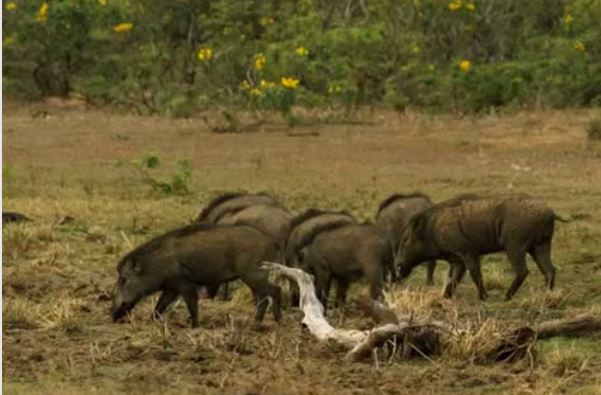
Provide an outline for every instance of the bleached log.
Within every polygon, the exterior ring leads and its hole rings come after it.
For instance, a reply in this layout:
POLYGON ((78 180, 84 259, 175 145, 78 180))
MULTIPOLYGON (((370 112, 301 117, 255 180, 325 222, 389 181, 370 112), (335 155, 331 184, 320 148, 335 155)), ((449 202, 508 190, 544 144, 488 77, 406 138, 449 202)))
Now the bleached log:
MULTIPOLYGON (((323 306, 317 298, 312 278, 309 274, 299 269, 291 268, 272 262, 263 262, 263 267, 274 271, 298 283, 300 294, 299 308, 304 312, 303 323, 312 335, 321 341, 333 341, 350 349, 344 360, 355 361, 368 357, 374 349, 381 346, 396 336, 395 346, 400 345, 400 355, 409 356, 413 350, 423 356, 438 354, 440 350, 438 346, 430 347, 428 343, 438 343, 439 338, 447 339, 465 332, 444 321, 432 320, 428 317, 417 317, 397 314, 394 310, 376 301, 369 301, 362 306, 374 319, 379 326, 369 331, 338 329, 330 325, 325 318, 323 306), (430 348, 426 353, 422 350, 426 348, 430 348)), ((481 356, 482 361, 501 362, 513 361, 523 358, 528 352, 529 346, 536 338, 545 339, 557 336, 582 336, 601 332, 601 318, 584 314, 573 318, 551 321, 539 324, 536 328, 522 327, 508 332, 499 343, 481 356)))
MULTIPOLYGON (((435 324, 421 320, 414 320, 409 317, 400 318, 397 322, 390 323, 377 327, 370 331, 366 331, 339 329, 332 327, 325 318, 323 306, 316 296, 315 288, 311 276, 300 269, 290 268, 274 262, 263 262, 263 267, 274 271, 294 281, 298 284, 300 295, 299 306, 305 315, 302 322, 308 329, 311 334, 321 341, 334 341, 350 349, 345 358, 346 360, 357 361, 369 355, 374 348, 382 345, 389 339, 397 334, 401 339, 417 328, 423 329, 438 336, 438 331, 448 331, 448 326, 443 325, 439 327, 435 324)), ((392 310, 379 302, 371 301, 368 306, 371 311, 381 313, 387 316, 389 320, 394 320, 392 310)))
POLYGON ((300 294, 299 307, 303 311, 304 315, 302 322, 307 328, 311 334, 321 341, 333 340, 347 347, 352 347, 367 337, 367 332, 356 330, 351 330, 337 329, 331 326, 327 321, 324 314, 324 309, 321 303, 316 296, 315 288, 311 276, 307 273, 300 269, 292 268, 273 262, 263 262, 263 267, 273 270, 286 277, 295 281, 298 285, 300 294))

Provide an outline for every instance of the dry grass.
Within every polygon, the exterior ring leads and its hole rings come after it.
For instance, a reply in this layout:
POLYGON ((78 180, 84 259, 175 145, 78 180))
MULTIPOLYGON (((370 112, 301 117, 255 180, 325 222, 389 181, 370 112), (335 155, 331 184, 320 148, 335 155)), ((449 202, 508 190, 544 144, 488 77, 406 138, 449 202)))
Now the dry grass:
POLYGON ((3 327, 29 329, 38 327, 37 321, 36 306, 26 298, 22 297, 14 297, 10 298, 3 298, 2 311, 3 327))
MULTIPOLYGON (((593 393, 600 388, 601 350, 598 339, 538 342, 538 364, 482 364, 474 358, 508 328, 586 312, 601 313, 601 256, 598 251, 601 185, 601 150, 588 144, 582 131, 591 113, 584 111, 529 113, 467 119, 377 112, 364 118, 369 124, 302 127, 301 133, 318 131, 319 137, 290 138, 282 125, 267 125, 264 132, 235 135, 211 135, 202 121, 129 117, 93 112, 64 112, 49 108, 50 118, 30 118, 31 108, 9 108, 3 120, 3 165, 12 168, 3 180, 3 209, 27 213, 35 222, 3 227, 3 383, 8 393, 204 393, 309 393, 316 394, 409 392, 417 394, 480 393, 550 394, 576 392, 593 393), (150 320, 154 297, 139 304, 127 324, 110 323, 108 297, 115 280, 115 264, 126 251, 154 235, 192 220, 204 203, 220 191, 241 189, 273 192, 295 213, 309 206, 350 210, 361 219, 371 218, 379 201, 392 192, 421 190, 438 200, 463 192, 523 192, 542 197, 562 216, 577 218, 569 224, 557 224, 553 255, 558 269, 557 290, 545 293, 544 281, 534 264, 529 263, 531 273, 513 301, 507 303, 502 300, 512 276, 505 256, 486 258, 482 272, 491 297, 485 304, 477 302, 475 288, 467 275, 453 301, 440 297, 448 265, 441 262, 436 274, 437 287, 426 287, 424 268, 418 269, 405 286, 393 288, 386 297, 400 312, 418 317, 423 314, 455 323, 461 334, 445 345, 445 356, 429 362, 414 360, 381 365, 340 363, 344 352, 326 344, 318 344, 300 327, 300 312, 287 308, 279 326, 268 317, 263 325, 253 325, 251 296, 244 286, 237 287, 229 302, 200 300, 200 329, 189 330, 184 304, 175 305, 162 323, 150 320), (194 163, 193 195, 181 197, 153 195, 135 173, 113 166, 117 158, 132 159, 154 149, 159 150, 168 170, 178 157, 189 156, 194 163)), ((328 312, 331 323, 349 328, 370 328, 373 324, 354 304, 328 312)), ((351 299, 365 292, 362 284, 352 287, 351 299)))

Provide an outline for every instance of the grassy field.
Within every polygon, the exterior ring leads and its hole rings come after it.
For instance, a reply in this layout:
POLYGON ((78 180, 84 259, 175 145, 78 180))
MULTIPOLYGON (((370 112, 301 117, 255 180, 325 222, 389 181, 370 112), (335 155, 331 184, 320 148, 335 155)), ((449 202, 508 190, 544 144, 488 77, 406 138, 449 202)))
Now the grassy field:
MULTIPOLYGON (((601 394, 601 338, 555 339, 536 343, 536 359, 512 364, 478 364, 473 358, 476 338, 457 344, 435 360, 402 360, 343 364, 344 351, 330 344, 319 344, 300 327, 301 312, 288 308, 279 326, 268 316, 262 326, 252 325, 253 308, 248 290, 238 288, 229 302, 200 300, 200 329, 190 330, 183 304, 175 306, 164 325, 149 319, 154 296, 137 307, 131 323, 115 324, 110 321, 108 296, 116 279, 115 264, 130 247, 164 231, 188 223, 211 197, 228 190, 269 191, 296 213, 309 206, 349 210, 362 219, 372 219, 379 201, 394 192, 421 190, 439 200, 464 192, 527 193, 540 197, 571 223, 557 225, 553 255, 558 274, 555 292, 545 293, 542 276, 530 261, 530 275, 512 302, 503 302, 503 294, 511 279, 509 264, 501 253, 484 259, 483 270, 490 297, 486 303, 478 303, 474 285, 466 277, 454 302, 439 297, 448 265, 440 262, 434 288, 425 287, 425 271, 421 268, 403 285, 390 290, 390 300, 401 300, 399 308, 453 319, 476 330, 530 324, 585 312, 601 314, 601 144, 587 141, 584 129, 593 112, 586 110, 489 115, 477 119, 379 112, 362 114, 362 124, 302 126, 291 131, 276 121, 258 132, 243 134, 211 134, 203 121, 127 116, 83 109, 67 110, 45 105, 18 106, 5 103, 3 118, 3 209, 26 213, 34 222, 3 226, 2 275, 3 387, 5 393, 64 394, 132 392, 149 394, 224 393, 249 394, 360 394, 364 393, 461 394, 500 393, 521 394, 601 394), (185 196, 165 196, 153 191, 133 166, 117 164, 143 156, 153 150, 163 159, 154 177, 168 179, 178 158, 190 158, 193 165, 192 193, 185 196)), ((352 300, 346 308, 327 312, 334 326, 368 329, 373 325, 352 300)), ((355 299, 366 292, 360 283, 351 289, 355 299)))

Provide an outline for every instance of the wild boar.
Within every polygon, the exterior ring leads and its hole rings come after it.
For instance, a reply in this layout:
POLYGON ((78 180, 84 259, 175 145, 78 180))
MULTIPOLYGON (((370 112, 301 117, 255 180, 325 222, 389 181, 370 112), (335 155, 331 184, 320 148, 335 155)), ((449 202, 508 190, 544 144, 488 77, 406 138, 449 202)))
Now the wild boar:
MULTIPOLYGON (((301 249, 309 243, 309 240, 313 239, 324 227, 330 227, 334 224, 349 224, 356 223, 355 218, 349 213, 345 211, 327 211, 311 208, 293 219, 290 224, 290 231, 287 237, 284 258, 285 265, 292 267, 299 267, 299 259, 298 255, 301 249)), ((297 307, 299 300, 298 288, 295 282, 290 281, 291 297, 291 304, 297 307)))
POLYGON ((254 205, 245 208, 234 213, 225 214, 218 222, 218 224, 231 225, 242 224, 254 227, 273 239, 279 251, 283 251, 286 241, 286 237, 290 231, 290 224, 293 217, 288 211, 281 207, 258 205, 254 205))
MULTIPOLYGON (((376 216, 376 225, 386 232, 389 235, 394 251, 398 251, 398 246, 402 238, 403 231, 413 216, 433 206, 433 204, 429 197, 419 192, 409 194, 393 194, 383 201, 379 206, 376 216)), ((434 273, 436 266, 436 260, 431 260, 426 262, 427 268, 427 285, 434 285, 434 273)))
POLYGON ((367 278, 371 299, 382 299, 385 273, 392 268, 393 260, 393 251, 387 236, 377 226, 370 224, 342 224, 334 223, 329 227, 323 228, 315 237, 300 253, 302 269, 314 275, 317 295, 326 309, 331 280, 335 279, 338 285, 336 298, 337 304, 344 303, 349 284, 363 277, 367 278))
MULTIPOLYGON (((252 226, 270 237, 276 244, 279 254, 282 255, 292 216, 276 199, 264 193, 253 194, 229 193, 218 197, 210 202, 202 211, 197 218, 197 222, 213 224, 244 225, 252 226)), ((226 282, 222 287, 221 298, 226 301, 229 297, 229 286, 226 282)), ((212 298, 217 294, 219 287, 208 290, 208 296, 212 298)))
POLYGON ((32 220, 31 219, 24 215, 20 213, 16 212, 2 212, 2 222, 3 224, 7 223, 20 222, 29 222, 32 220))
POLYGON ((451 263, 448 282, 444 292, 446 298, 453 295, 467 268, 477 288, 481 300, 486 299, 487 295, 483 285, 480 267, 480 256, 485 254, 504 251, 508 257, 515 275, 514 279, 506 294, 506 300, 511 299, 519 288, 528 274, 526 263, 526 254, 530 254, 545 277, 546 285, 549 289, 553 289, 556 270, 551 261, 551 247, 555 220, 559 219, 551 209, 527 196, 500 198, 465 195, 436 205, 417 215, 411 220, 404 233, 397 255, 401 278, 407 277, 418 263, 433 259, 445 259, 451 263))
POLYGON ((356 219, 346 211, 330 211, 311 208, 292 219, 290 226, 290 231, 287 237, 285 250, 284 261, 287 266, 292 267, 298 267, 298 252, 310 242, 321 230, 334 224, 338 224, 343 225, 356 223, 356 219))
POLYGON ((226 193, 214 199, 207 204, 199 214, 195 222, 201 222, 211 224, 217 224, 224 215, 234 213, 250 206, 262 205, 263 206, 282 207, 280 203, 274 198, 264 193, 226 193))
POLYGON ((271 284, 268 280, 268 273, 259 266, 264 260, 273 260, 276 255, 276 248, 271 239, 252 227, 246 226, 220 226, 201 224, 193 224, 163 234, 136 248, 121 259, 117 266, 118 280, 112 306, 112 318, 116 321, 132 309, 144 297, 159 291, 162 293, 155 307, 154 314, 159 317, 169 305, 181 295, 185 302, 190 315, 192 328, 198 326, 197 286, 206 286, 210 289, 224 282, 240 279, 252 290, 256 305, 256 321, 262 321, 267 307, 267 297, 272 297, 274 318, 279 321, 281 316, 280 307, 281 292, 279 287, 271 284))

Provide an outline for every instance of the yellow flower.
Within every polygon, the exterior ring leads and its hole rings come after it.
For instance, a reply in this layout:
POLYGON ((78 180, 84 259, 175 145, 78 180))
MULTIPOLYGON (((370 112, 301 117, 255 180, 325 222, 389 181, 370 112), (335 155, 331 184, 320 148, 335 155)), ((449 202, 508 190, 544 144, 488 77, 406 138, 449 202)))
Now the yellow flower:
POLYGON ((261 92, 258 88, 254 88, 249 91, 250 95, 254 96, 258 96, 262 93, 261 92))
POLYGON ((573 16, 572 16, 569 14, 568 14, 564 16, 563 20, 564 24, 568 25, 572 24, 572 23, 574 20, 573 16))
POLYGON ((429 65, 428 66, 428 71, 433 72, 435 69, 435 65, 431 64, 429 65))
POLYGON ((208 48, 200 48, 197 54, 197 58, 201 61, 207 61, 211 59, 213 55, 212 49, 208 48))
POLYGON ((14 10, 18 7, 17 6, 15 2, 9 2, 5 4, 5 9, 9 11, 14 10))
POLYGON ((576 41, 574 44, 574 48, 578 51, 581 52, 585 52, 586 50, 585 44, 580 41, 576 41))
POLYGON ((309 52, 305 47, 299 47, 295 49, 295 51, 296 55, 301 56, 307 56, 309 52))
POLYGON ((259 71, 263 69, 266 63, 266 59, 264 55, 262 53, 258 53, 255 57, 254 65, 256 70, 259 71))
POLYGON ((448 5, 449 10, 453 11, 457 11, 458 10, 462 7, 462 3, 461 0, 452 0, 448 5))
POLYGON ((328 88, 328 93, 331 94, 336 94, 341 92, 342 90, 341 86, 336 83, 331 83, 328 88))
POLYGON ((112 28, 114 32, 119 33, 130 31, 133 27, 133 24, 129 22, 125 22, 127 23, 121 23, 114 26, 112 28))
POLYGON ((245 90, 249 90, 251 87, 250 83, 246 80, 243 80, 239 85, 240 89, 245 90))
POLYGON ((4 36, 3 39, 2 44, 5 46, 9 46, 13 44, 14 44, 15 40, 15 36, 13 35, 7 35, 9 36, 4 36))
POLYGON ((281 85, 286 88, 292 89, 296 89, 298 86, 300 82, 299 80, 293 77, 282 77, 281 80, 281 85))
POLYGON ((274 87, 277 85, 273 82, 264 80, 260 80, 260 88, 263 89, 269 89, 274 87))
POLYGON ((260 25, 265 26, 266 26, 270 25, 274 23, 274 19, 271 17, 261 17, 259 21, 260 25))
POLYGON ((107 5, 107 2, 109 1, 105 0, 97 0, 99 4, 103 6, 107 5))
POLYGON ((465 7, 469 12, 470 10, 470 12, 475 10, 475 4, 472 2, 470 2, 466 4, 465 7))
POLYGON ((459 68, 462 72, 466 73, 470 71, 471 67, 471 62, 468 60, 462 60, 459 64, 459 68))
POLYGON ((45 23, 47 19, 48 13, 48 5, 46 2, 42 2, 39 9, 36 17, 36 21, 39 23, 45 23))

